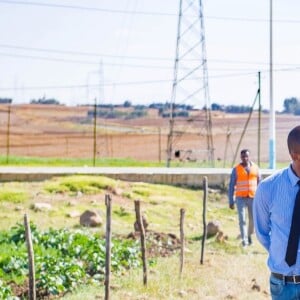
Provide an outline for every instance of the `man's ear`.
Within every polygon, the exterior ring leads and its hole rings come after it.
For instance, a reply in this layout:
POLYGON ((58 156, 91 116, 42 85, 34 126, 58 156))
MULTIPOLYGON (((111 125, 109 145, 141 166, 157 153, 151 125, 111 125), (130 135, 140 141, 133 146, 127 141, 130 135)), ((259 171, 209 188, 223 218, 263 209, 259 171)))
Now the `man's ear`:
POLYGON ((291 152, 290 155, 293 161, 296 161, 300 159, 300 157, 297 153, 293 152, 291 152))

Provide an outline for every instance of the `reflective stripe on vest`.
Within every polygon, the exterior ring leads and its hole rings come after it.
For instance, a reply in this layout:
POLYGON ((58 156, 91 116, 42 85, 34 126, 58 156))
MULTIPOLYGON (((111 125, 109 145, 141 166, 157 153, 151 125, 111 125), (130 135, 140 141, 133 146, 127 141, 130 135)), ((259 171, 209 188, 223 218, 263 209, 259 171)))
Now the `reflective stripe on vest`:
POLYGON ((244 167, 240 164, 236 166, 236 168, 237 180, 235 188, 235 196, 238 197, 247 197, 254 198, 257 186, 258 171, 258 167, 254 164, 251 164, 249 173, 248 174, 244 167))

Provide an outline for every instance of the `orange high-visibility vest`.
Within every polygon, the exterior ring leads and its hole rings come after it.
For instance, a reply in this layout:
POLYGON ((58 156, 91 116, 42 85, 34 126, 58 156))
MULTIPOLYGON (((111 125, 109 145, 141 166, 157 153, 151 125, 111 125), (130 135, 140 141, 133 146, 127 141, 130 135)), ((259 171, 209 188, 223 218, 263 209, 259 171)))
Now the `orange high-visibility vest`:
POLYGON ((236 166, 236 170, 237 178, 235 189, 235 196, 238 197, 247 197, 254 198, 254 197, 257 187, 258 174, 259 174, 258 166, 252 163, 250 167, 250 171, 248 174, 244 167, 240 164, 236 166))

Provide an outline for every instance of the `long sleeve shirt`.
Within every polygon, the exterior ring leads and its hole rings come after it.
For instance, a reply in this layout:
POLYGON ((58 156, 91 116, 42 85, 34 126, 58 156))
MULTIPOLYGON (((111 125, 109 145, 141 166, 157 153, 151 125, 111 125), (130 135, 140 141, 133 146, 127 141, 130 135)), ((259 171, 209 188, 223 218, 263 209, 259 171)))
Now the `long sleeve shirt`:
POLYGON ((291 224, 295 199, 299 188, 297 184, 299 179, 290 166, 272 175, 261 181, 257 189, 253 205, 253 215, 256 234, 258 239, 267 251, 268 251, 269 255, 267 264, 271 272, 280 273, 286 275, 300 275, 300 259, 299 248, 298 252, 296 264, 290 267, 288 265, 285 261, 285 257, 291 224))
POLYGON ((237 175, 236 168, 233 168, 231 173, 229 185, 228 191, 228 195, 229 203, 230 205, 234 204, 234 196, 235 186, 237 178, 237 175))

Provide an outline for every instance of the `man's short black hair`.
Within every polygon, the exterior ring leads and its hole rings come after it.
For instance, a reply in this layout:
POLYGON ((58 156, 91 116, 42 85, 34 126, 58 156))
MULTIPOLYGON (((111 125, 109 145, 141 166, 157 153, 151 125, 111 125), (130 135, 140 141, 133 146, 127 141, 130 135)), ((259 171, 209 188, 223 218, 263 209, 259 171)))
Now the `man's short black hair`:
POLYGON ((241 150, 240 154, 242 155, 248 153, 246 152, 250 153, 251 152, 247 149, 242 149, 244 150, 241 150))
POLYGON ((294 152, 300 148, 300 126, 297 126, 291 130, 288 136, 287 141, 289 152, 290 153, 294 152))

